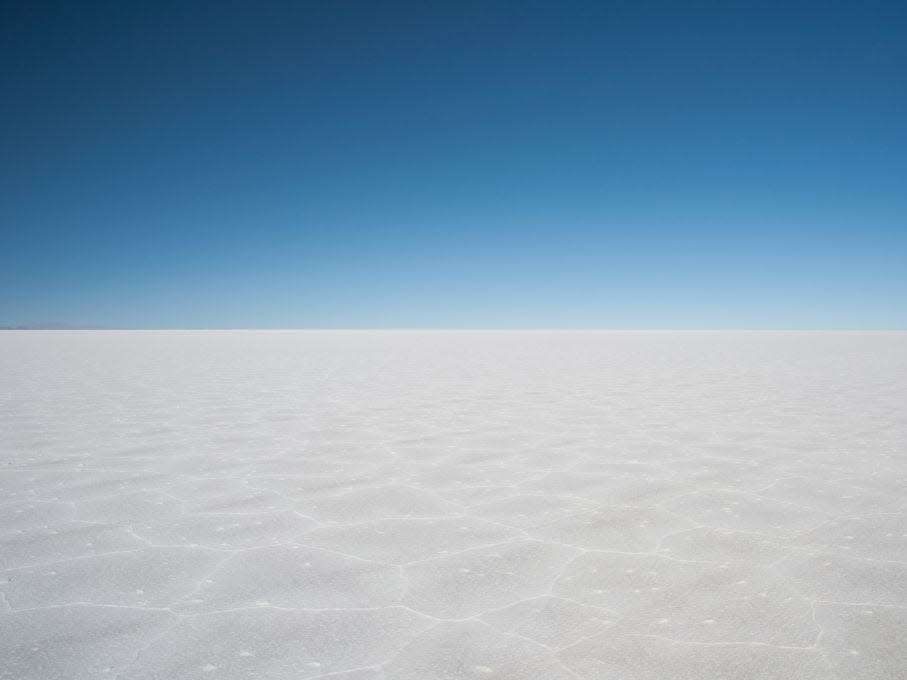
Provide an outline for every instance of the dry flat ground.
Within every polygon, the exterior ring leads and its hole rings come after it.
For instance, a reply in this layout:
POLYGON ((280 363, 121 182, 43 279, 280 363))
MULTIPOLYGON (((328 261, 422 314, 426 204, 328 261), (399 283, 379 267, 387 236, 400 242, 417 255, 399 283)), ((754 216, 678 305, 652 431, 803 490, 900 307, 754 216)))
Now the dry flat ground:
POLYGON ((0 333, 0 678, 7 680, 151 679, 512 680, 902 680, 907 677, 907 335, 893 333, 302 332, 13 332, 0 333))

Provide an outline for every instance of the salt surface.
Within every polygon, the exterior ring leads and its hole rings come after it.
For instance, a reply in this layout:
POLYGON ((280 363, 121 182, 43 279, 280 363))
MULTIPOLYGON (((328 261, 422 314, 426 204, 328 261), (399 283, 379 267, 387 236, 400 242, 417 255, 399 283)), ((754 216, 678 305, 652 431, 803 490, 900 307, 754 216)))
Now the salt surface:
POLYGON ((580 679, 904 680, 907 669, 907 333, 285 332, 23 332, 0 332, 0 678, 7 680, 224 678, 367 680, 580 679))

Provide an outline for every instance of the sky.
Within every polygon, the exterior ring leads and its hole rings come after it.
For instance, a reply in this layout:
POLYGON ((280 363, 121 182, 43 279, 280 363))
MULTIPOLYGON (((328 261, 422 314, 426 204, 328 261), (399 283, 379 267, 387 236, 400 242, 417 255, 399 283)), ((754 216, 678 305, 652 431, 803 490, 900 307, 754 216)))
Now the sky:
POLYGON ((907 310, 907 4, 892 2, 385 2, 161 2, 4 2, 0 20, 0 325, 61 324, 137 328, 599 328, 906 329, 907 310))

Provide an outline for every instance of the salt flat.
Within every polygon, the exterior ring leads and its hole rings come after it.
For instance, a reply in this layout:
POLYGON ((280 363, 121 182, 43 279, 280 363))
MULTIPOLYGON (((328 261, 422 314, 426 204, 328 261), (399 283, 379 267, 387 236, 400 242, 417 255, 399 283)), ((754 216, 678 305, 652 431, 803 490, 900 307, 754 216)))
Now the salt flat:
POLYGON ((223 678, 367 680, 493 679, 738 680, 903 680, 907 675, 907 333, 366 332, 11 332, 0 333, 0 678, 22 680, 223 678))

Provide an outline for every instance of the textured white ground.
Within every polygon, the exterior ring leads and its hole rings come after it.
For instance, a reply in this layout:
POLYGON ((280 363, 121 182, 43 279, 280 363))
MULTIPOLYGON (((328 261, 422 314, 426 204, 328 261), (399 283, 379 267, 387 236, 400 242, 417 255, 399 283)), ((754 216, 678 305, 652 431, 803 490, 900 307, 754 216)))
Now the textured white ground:
POLYGON ((6 680, 151 679, 514 680, 902 680, 907 677, 907 334, 802 333, 57 332, 0 332, 0 678, 6 680))

